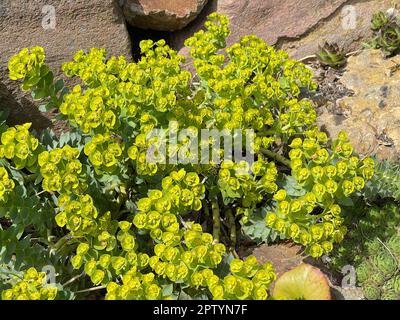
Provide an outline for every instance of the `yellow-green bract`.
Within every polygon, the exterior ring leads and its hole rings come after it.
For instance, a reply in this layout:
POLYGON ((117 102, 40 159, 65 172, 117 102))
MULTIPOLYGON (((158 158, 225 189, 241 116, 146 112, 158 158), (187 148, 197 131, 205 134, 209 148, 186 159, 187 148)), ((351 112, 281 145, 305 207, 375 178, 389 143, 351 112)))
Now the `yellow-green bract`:
MULTIPOLYGON (((106 299, 174 299, 189 293, 216 299, 268 299, 269 286, 277 278, 270 263, 261 264, 252 256, 240 260, 229 255, 237 239, 236 233, 240 224, 250 223, 255 209, 268 208, 265 228, 272 228, 281 235, 305 246, 310 255, 317 257, 332 250, 333 243, 342 241, 346 231, 341 214, 341 206, 354 192, 360 192, 373 174, 373 160, 356 158, 344 132, 331 144, 326 134, 319 130, 316 124, 316 113, 311 101, 300 98, 301 90, 316 90, 311 71, 302 64, 288 58, 287 52, 276 50, 255 36, 247 36, 226 49, 226 39, 229 35, 228 20, 224 15, 211 14, 203 29, 187 40, 196 73, 192 74, 181 66, 185 59, 167 46, 165 41, 141 41, 142 56, 138 62, 128 62, 125 57, 107 57, 105 49, 94 48, 87 52, 79 51, 71 62, 65 63, 62 68, 67 77, 78 77, 82 82, 67 92, 59 81, 53 84, 52 72, 44 65, 44 51, 38 48, 26 49, 11 59, 9 66, 11 79, 23 79, 23 88, 31 90, 35 98, 49 97, 51 102, 47 107, 55 107, 71 127, 70 140, 62 138, 49 145, 44 138, 39 144, 28 125, 9 129, 1 135, 0 155, 7 159, 7 166, 25 170, 20 171, 26 186, 37 191, 34 196, 46 201, 54 210, 55 227, 49 229, 44 247, 53 256, 67 258, 75 271, 59 266, 59 283, 69 283, 83 271, 92 285, 107 288, 106 299), (197 135, 204 129, 253 131, 251 149, 255 159, 254 163, 229 161, 201 163, 153 163, 145 157, 150 146, 161 146, 161 137, 146 138, 153 129, 164 129, 171 132, 187 129, 197 135), (221 219, 229 230, 228 247, 220 242, 221 219), (23 130, 24 143, 17 139, 17 130, 23 130), (203 230, 204 221, 213 225, 211 230, 203 230), (297 194, 290 189, 289 182, 296 184, 297 194)), ((167 143, 167 155, 188 153, 186 142, 180 140, 175 144, 167 143)), ((224 156, 226 150, 210 138, 200 144, 224 156)), ((5 293, 6 298, 15 298, 11 293, 5 293)))

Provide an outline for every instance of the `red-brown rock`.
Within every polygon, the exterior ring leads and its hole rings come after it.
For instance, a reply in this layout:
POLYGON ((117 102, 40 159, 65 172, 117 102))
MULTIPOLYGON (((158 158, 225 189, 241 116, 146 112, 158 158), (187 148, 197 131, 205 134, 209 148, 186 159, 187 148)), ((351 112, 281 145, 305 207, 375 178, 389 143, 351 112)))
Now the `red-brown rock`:
POLYGON ((332 0, 328 1, 316 0, 301 1, 297 0, 220 0, 209 2, 195 21, 183 30, 174 34, 172 38, 172 43, 175 48, 179 49, 182 54, 187 55, 188 51, 183 45, 184 40, 203 27, 207 15, 213 12, 225 13, 231 20, 231 35, 228 40, 229 45, 239 40, 242 36, 254 34, 267 41, 268 44, 287 50, 292 58, 300 58, 317 53, 319 45, 325 41, 336 42, 348 52, 359 48, 360 44, 371 35, 370 24, 373 13, 381 10, 385 11, 393 5, 393 0, 368 0, 364 1, 332 0))
POLYGON ((21 92, 18 82, 9 80, 7 66, 9 58, 25 47, 37 46, 43 46, 46 52, 46 61, 51 67, 57 77, 61 74, 60 67, 63 62, 70 61, 78 50, 94 47, 106 48, 109 54, 131 56, 131 46, 123 15, 116 0, 38 0, 34 1, 18 0, 0 0, 0 35, 2 40, 0 44, 0 71, 2 86, 0 97, 2 104, 0 108, 11 107, 11 120, 15 123, 25 121, 30 118, 36 128, 42 128, 46 123, 37 111, 29 94, 21 92), (9 92, 14 98, 10 99, 9 92))
POLYGON ((185 39, 201 28, 208 14, 212 12, 218 12, 226 15, 230 18, 232 34, 229 39, 229 43, 235 42, 243 36, 251 34, 254 34, 264 39, 270 44, 275 44, 280 41, 290 38, 296 38, 305 34, 323 20, 328 18, 338 10, 347 0, 333 0, 329 1, 313 0, 304 1, 294 0, 288 0, 284 1, 280 0, 219 0, 217 1, 210 1, 196 22, 181 32, 176 34, 173 40, 175 46, 181 47, 185 39))
POLYGON ((197 17, 207 2, 207 0, 122 0, 121 4, 125 16, 127 20, 131 25, 145 29, 150 29, 164 31, 173 31, 182 29, 197 17))

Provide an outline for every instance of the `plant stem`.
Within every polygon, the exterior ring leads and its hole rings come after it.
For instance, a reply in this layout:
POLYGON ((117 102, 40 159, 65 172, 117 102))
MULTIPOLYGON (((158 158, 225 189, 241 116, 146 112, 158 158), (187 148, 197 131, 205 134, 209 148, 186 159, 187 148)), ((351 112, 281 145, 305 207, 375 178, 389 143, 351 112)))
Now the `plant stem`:
POLYGON ((273 151, 262 148, 261 151, 262 153, 268 157, 273 159, 281 163, 286 166, 286 167, 291 168, 291 161, 283 156, 278 154, 278 153, 273 152, 273 151))
POLYGON ((105 286, 99 286, 91 288, 78 291, 74 292, 77 293, 81 293, 94 291, 104 289, 107 287, 105 286))
POLYGON ((36 192, 36 196, 38 196, 48 191, 44 190, 43 190, 41 191, 37 193, 36 192))
POLYGON ((76 242, 79 237, 75 237, 70 234, 72 233, 68 233, 57 241, 52 247, 52 250, 54 250, 54 252, 59 252, 65 245, 70 244, 71 244, 71 241, 76 242))
POLYGON ((64 287, 72 283, 81 277, 85 274, 83 271, 82 273, 72 278, 66 282, 62 285, 64 287))
POLYGON ((233 249, 232 248, 231 252, 234 257, 238 259, 240 259, 240 258, 237 252, 233 249))
POLYGON ((183 216, 178 214, 178 218, 179 218, 181 222, 184 227, 184 228, 188 229, 189 228, 187 224, 182 217, 183 216))
POLYGON ((216 198, 212 200, 212 204, 213 222, 213 237, 216 242, 219 242, 220 238, 220 231, 221 227, 220 218, 220 214, 218 202, 217 198, 216 198))
POLYGON ((275 128, 270 128, 270 129, 262 131, 262 134, 265 135, 275 135, 277 131, 276 130, 275 128))
POLYGON ((51 245, 48 240, 42 237, 38 237, 36 238, 30 238, 30 241, 34 241, 41 242, 49 246, 51 245))
POLYGON ((204 200, 203 199, 202 204, 205 214, 207 217, 210 216, 210 213, 208 205, 206 200, 204 200))
POLYGON ((60 249, 66 242, 70 241, 73 237, 69 232, 68 234, 67 234, 58 240, 57 243, 54 244, 53 248, 56 250, 60 249))
POLYGON ((236 227, 235 219, 234 217, 231 209, 229 209, 226 211, 226 215, 228 222, 230 233, 230 239, 232 243, 233 248, 235 248, 237 240, 236 227))
POLYGON ((34 182, 37 176, 36 174, 29 174, 31 175, 24 176, 24 183, 27 183, 34 182))

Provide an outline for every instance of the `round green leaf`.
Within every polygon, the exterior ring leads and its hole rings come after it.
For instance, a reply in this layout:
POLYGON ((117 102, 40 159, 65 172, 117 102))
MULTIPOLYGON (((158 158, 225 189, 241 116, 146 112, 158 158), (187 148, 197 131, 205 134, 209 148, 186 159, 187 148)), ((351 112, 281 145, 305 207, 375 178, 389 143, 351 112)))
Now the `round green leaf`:
POLYGON ((294 300, 331 300, 330 288, 326 276, 318 269, 307 264, 302 264, 297 267, 285 273, 276 281, 273 292, 273 296, 275 299, 294 300))

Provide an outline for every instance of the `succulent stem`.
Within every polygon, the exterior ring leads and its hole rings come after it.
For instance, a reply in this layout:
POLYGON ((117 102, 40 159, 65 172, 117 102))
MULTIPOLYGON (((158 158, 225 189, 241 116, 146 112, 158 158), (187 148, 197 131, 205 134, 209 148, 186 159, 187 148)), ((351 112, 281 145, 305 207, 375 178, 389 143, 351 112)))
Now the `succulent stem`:
POLYGON ((220 218, 220 214, 218 202, 217 198, 216 198, 212 200, 212 204, 213 222, 213 236, 215 241, 218 242, 219 242, 220 238, 220 231, 221 227, 220 218))

